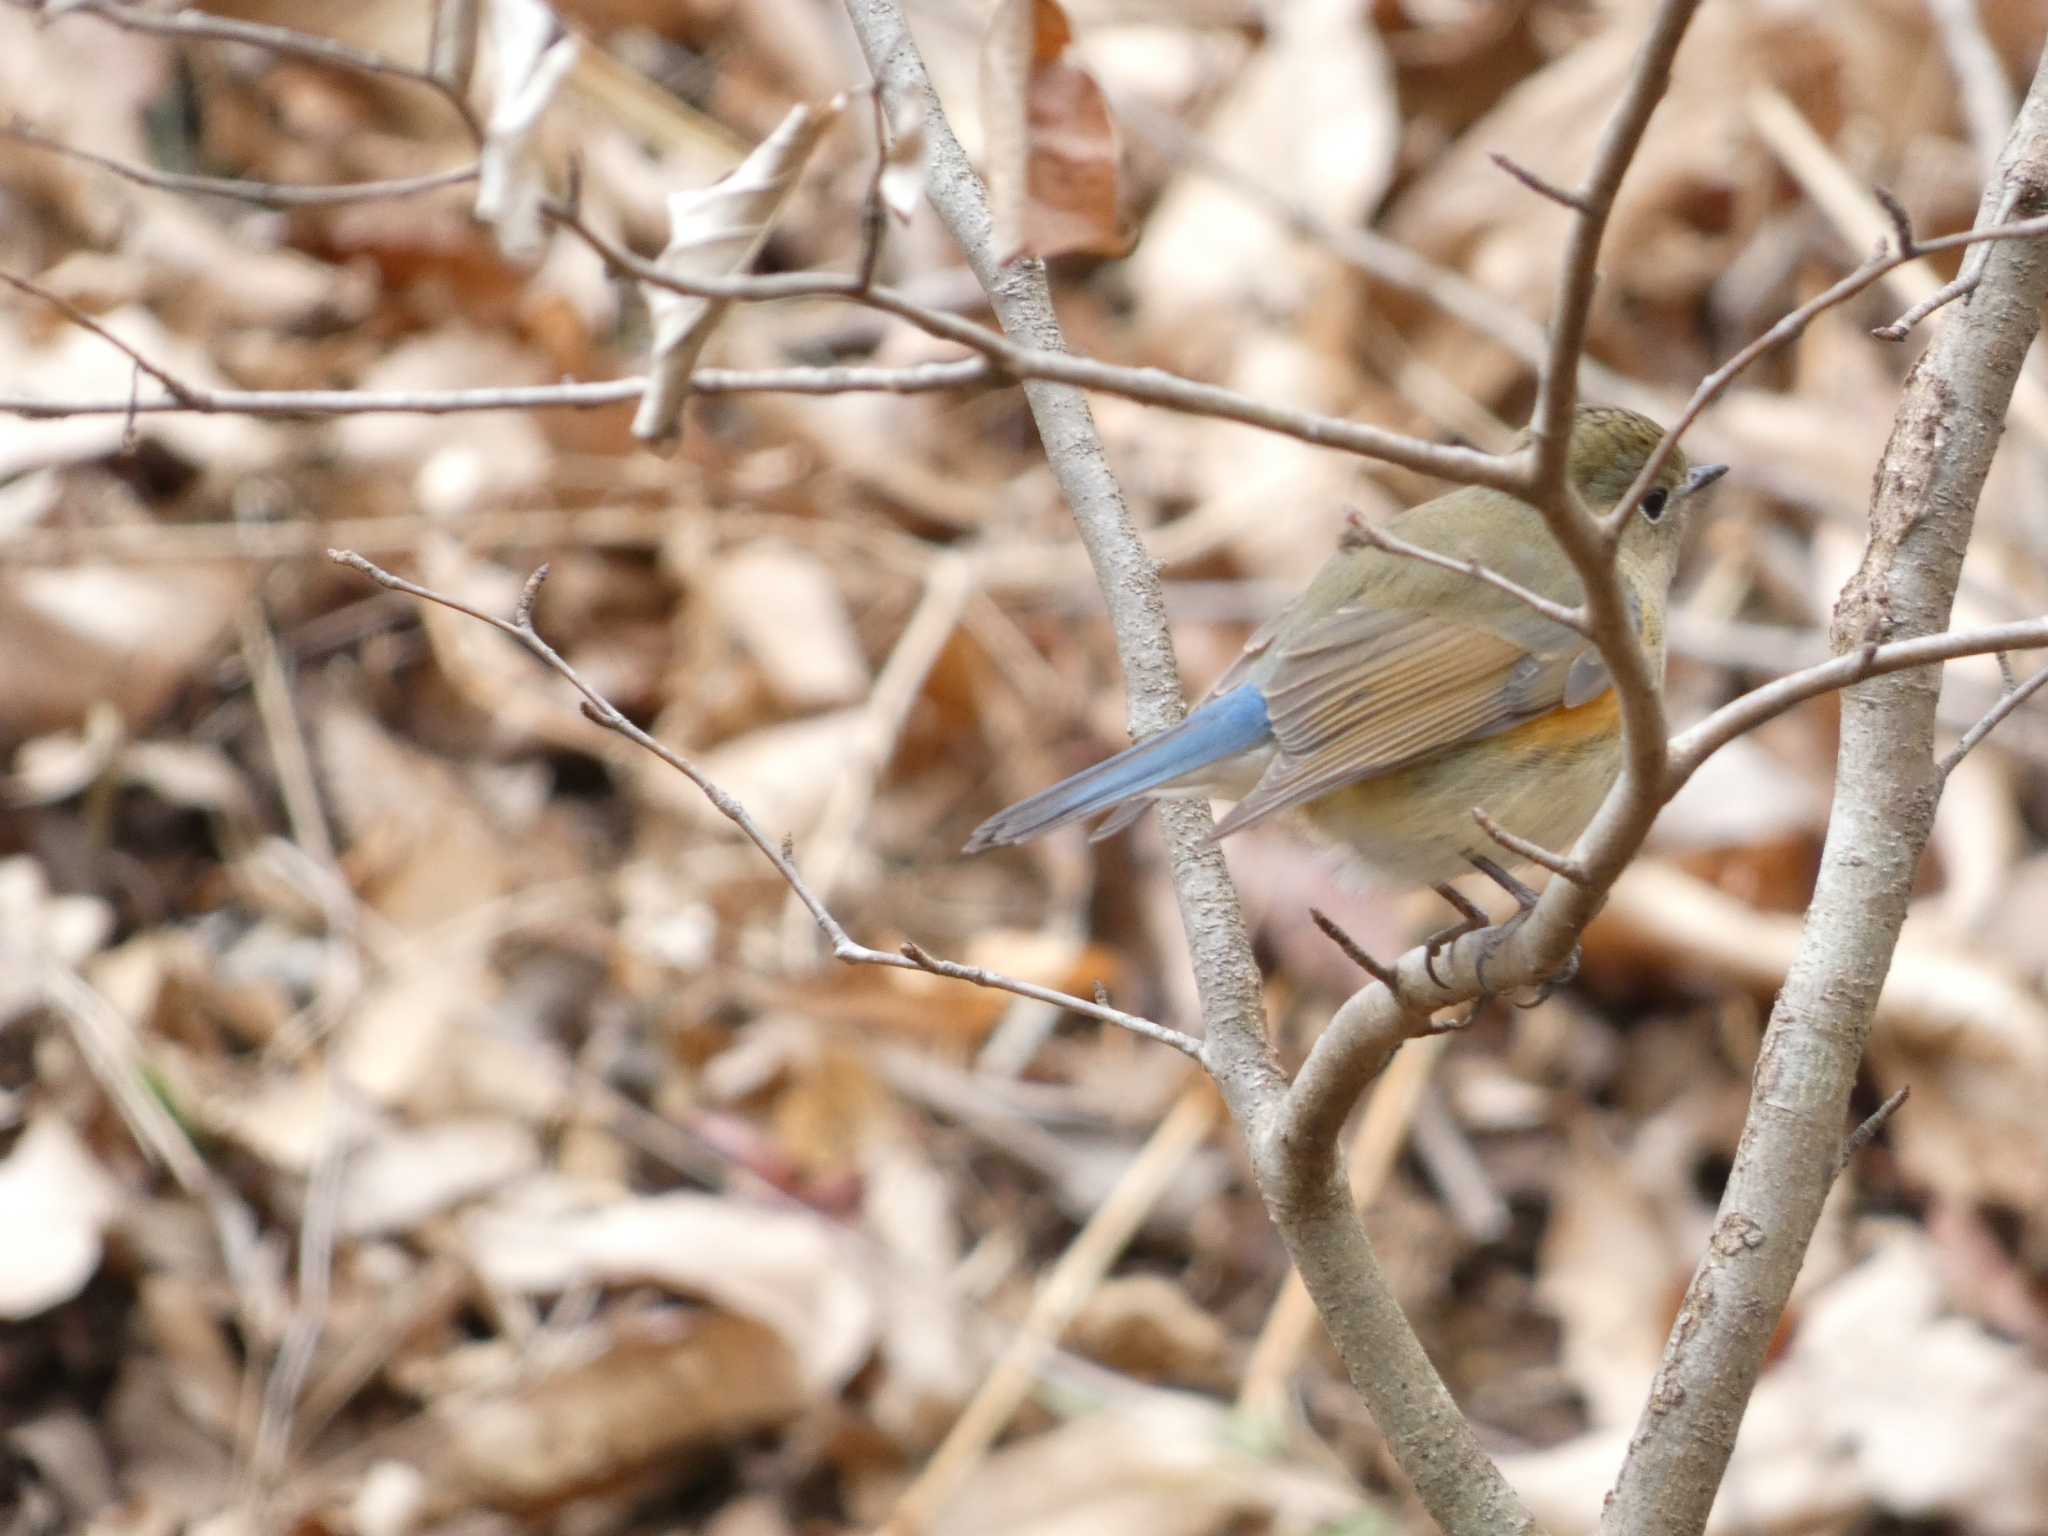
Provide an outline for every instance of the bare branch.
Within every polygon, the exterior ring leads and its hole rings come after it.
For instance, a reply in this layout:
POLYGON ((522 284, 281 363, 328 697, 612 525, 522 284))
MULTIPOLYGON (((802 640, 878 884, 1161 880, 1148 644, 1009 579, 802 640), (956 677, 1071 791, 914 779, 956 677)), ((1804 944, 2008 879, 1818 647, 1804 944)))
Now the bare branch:
POLYGON ((1893 322, 1873 328, 1869 334, 1881 340, 1901 341, 1925 318, 1950 303, 1966 297, 1977 288, 1981 273, 1972 271, 1951 281, 1905 311, 1893 322))
POLYGON ((1474 560, 1458 559, 1399 538, 1372 523, 1361 511, 1354 509, 1347 514, 1340 544, 1346 548, 1370 547, 1468 577, 1505 593, 1552 621, 1581 635, 1591 635, 1584 611, 1552 601, 1474 560))
POLYGON ((1391 991, 1398 989, 1399 981, 1395 972, 1371 956, 1351 935, 1320 909, 1310 908, 1310 915, 1317 928, 1337 946, 1353 963, 1391 991))
POLYGON ((1869 1116, 1844 1138, 1836 1165, 1836 1176, 1846 1170, 1855 1157, 1872 1141, 1910 1096, 1910 1085, 1905 1085, 1894 1092, 1869 1116))
POLYGON ((156 171, 99 154, 58 141, 20 123, 0 124, 0 137, 94 166, 139 185, 176 194, 219 197, 270 208, 329 207, 370 201, 397 200, 475 181, 478 171, 476 164, 408 178, 323 185, 294 185, 156 171))
MULTIPOLYGON (((1848 1102, 1880 990, 1891 963, 1940 794, 1933 746, 1937 688, 1932 677, 1909 675, 1861 682, 1844 693, 1835 803, 1815 891, 1758 1060, 1754 1095, 1710 1243, 1689 1286, 1601 1526, 1614 1536, 1651 1530, 1689 1536, 1704 1528, 1740 1423, 1834 1178, 1848 1102)), ((1934 639, 1951 612, 1978 501, 2048 289, 2048 248, 2005 243, 1991 248, 1973 301, 1942 327, 1911 373, 1876 480, 1868 555, 1836 605, 1837 644, 1857 635, 1934 639)), ((2048 56, 2044 58, 1978 212, 1979 226, 1994 222, 2011 192, 2048 185, 2048 56)), ((1837 659, 1870 664, 1902 647, 1896 642, 1837 659)))
POLYGON ((458 85, 424 69, 327 38, 283 27, 234 19, 195 10, 163 13, 112 0, 69 0, 60 7, 36 4, 34 0, 6 0, 12 5, 55 21, 82 14, 126 30, 160 36, 240 44, 332 68, 370 73, 423 86, 448 101, 473 139, 482 142, 482 127, 458 85))
POLYGON ((327 558, 390 590, 458 612, 511 638, 578 691, 586 718, 638 746, 690 781, 767 859, 807 909, 838 960, 850 964, 919 970, 1047 1003, 1127 1030, 1201 1060, 1203 1044, 1190 1035, 1108 1006, 1013 978, 983 967, 962 965, 932 956, 914 944, 905 944, 899 953, 874 949, 854 941, 797 869, 790 840, 773 841, 740 802, 711 780, 695 763, 633 724, 540 635, 532 623, 532 608, 549 571, 545 563, 526 580, 511 619, 497 616, 455 597, 398 577, 352 551, 329 549, 327 558))
POLYGON ((1583 865, 1508 830, 1482 807, 1473 807, 1472 814, 1475 821, 1492 840, 1508 851, 1562 878, 1581 885, 1590 884, 1590 877, 1583 865))
POLYGON ((2001 666, 2006 669, 2007 682, 2005 690, 1993 707, 1964 734, 1953 749, 1942 757, 1936 765, 1938 774, 1944 781, 1960 762, 2005 719, 2048 683, 2048 666, 2038 670, 2022 682, 2012 682, 2005 654, 2000 651, 2001 666))
POLYGON ((1729 742, 1804 701, 1850 687, 1866 679, 1964 657, 2048 647, 2048 618, 1972 630, 1942 633, 1881 645, 1873 643, 1765 684, 1721 707, 1671 741, 1664 798, 1674 795, 1707 758, 1729 742))
MULTIPOLYGON (((597 409, 637 401, 647 385, 644 376, 580 383, 436 391, 370 391, 348 390, 260 391, 205 389, 177 381, 138 359, 138 365, 173 391, 173 398, 152 400, 66 400, 0 395, 0 413, 38 420, 98 415, 231 414, 259 417, 309 417, 392 413, 431 415, 534 409, 597 409)), ((994 374, 984 359, 975 358, 894 368, 857 366, 755 370, 700 369, 692 378, 693 391, 700 394, 781 393, 816 395, 868 392, 907 394, 945 392, 988 380, 994 374)), ((133 359, 134 350, 109 337, 133 359)), ((17 281, 0 271, 0 281, 17 281)))
POLYGON ((1591 206, 1583 195, 1560 187, 1548 181, 1502 152, 1490 151, 1487 157, 1501 170, 1536 194, 1582 215, 1591 215, 1591 206))

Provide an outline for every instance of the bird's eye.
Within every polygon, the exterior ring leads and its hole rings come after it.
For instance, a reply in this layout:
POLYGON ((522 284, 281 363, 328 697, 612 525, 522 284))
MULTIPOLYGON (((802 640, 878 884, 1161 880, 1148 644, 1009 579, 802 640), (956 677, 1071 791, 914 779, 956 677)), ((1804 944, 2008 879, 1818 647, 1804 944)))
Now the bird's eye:
POLYGON ((1647 492, 1641 503, 1641 511, 1646 518, 1653 522, 1659 521, 1666 511, 1669 497, 1669 491, 1662 487, 1656 487, 1647 492))

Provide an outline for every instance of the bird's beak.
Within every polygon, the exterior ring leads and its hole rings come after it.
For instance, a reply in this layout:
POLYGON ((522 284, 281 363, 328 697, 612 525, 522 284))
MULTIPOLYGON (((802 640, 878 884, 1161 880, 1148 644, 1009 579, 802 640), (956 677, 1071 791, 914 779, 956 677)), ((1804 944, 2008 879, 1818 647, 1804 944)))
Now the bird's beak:
POLYGON ((1692 468, 1679 491, 1682 497, 1690 497, 1706 489, 1728 472, 1729 465, 1724 464, 1706 464, 1692 468))

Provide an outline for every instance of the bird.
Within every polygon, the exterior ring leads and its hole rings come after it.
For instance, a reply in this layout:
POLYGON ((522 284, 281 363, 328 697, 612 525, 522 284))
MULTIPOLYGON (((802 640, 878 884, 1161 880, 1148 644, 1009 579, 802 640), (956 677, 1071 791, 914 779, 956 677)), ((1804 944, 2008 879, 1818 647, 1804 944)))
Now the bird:
MULTIPOLYGON (((1157 800, 1184 796, 1235 801, 1214 832, 1221 839, 1285 813, 1393 881, 1431 885, 1459 907, 1471 932, 1475 911, 1447 882, 1475 867, 1509 889, 1525 912, 1535 894, 1507 873, 1474 810, 1534 844, 1563 851, 1583 832, 1621 771, 1623 748, 1620 702, 1593 641, 1496 585, 1379 545, 1355 524, 1302 593, 1265 623, 1185 720, 990 817, 969 836, 966 853, 1019 843, 1106 812, 1095 838, 1119 833, 1157 800)), ((1555 604, 1578 606, 1584 598, 1577 572, 1533 506, 1499 489, 1463 486, 1392 516, 1384 533, 1458 562, 1474 561, 1555 604)), ((1674 450, 1620 533, 1614 561, 1653 679, 1663 678, 1666 609, 1689 504, 1727 471, 1725 464, 1692 465, 1674 450)), ((1567 456, 1568 481, 1591 512, 1611 513, 1666 434, 1655 421, 1627 409, 1590 405, 1575 410, 1567 456)))

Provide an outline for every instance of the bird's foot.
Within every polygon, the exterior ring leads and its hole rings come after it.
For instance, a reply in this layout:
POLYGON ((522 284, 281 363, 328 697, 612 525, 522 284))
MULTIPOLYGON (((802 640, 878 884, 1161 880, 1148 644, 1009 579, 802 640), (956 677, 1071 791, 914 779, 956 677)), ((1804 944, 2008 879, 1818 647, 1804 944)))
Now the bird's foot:
MULTIPOLYGON (((1490 858, 1480 855, 1469 855, 1470 863, 1515 899, 1518 911, 1505 921, 1489 930, 1475 965, 1475 975, 1488 996, 1494 993, 1486 978, 1487 965, 1534 909, 1539 894, 1490 858)), ((1526 1009, 1538 1006, 1577 977, 1582 959, 1582 948, 1576 943, 1562 967, 1541 983, 1535 996, 1525 1002, 1517 1002, 1515 1006, 1526 1009)))
POLYGON ((1460 921, 1432 933, 1424 940, 1425 968, 1432 981, 1441 987, 1446 984, 1436 970, 1436 960, 1441 952, 1460 938, 1488 927, 1490 920, 1485 912, 1450 885, 1440 882, 1433 889, 1459 913, 1460 921))

